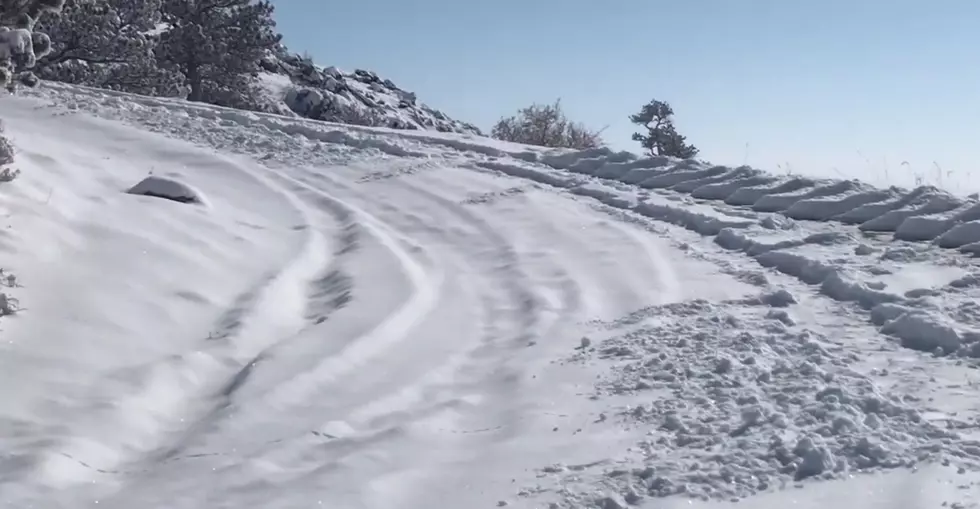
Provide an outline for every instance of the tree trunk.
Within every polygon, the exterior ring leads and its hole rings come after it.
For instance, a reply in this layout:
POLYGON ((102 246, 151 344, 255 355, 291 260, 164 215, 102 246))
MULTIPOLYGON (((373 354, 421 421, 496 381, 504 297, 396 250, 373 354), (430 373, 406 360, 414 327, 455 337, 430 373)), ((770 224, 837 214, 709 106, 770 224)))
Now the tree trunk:
POLYGON ((187 65, 187 69, 186 76, 187 84, 190 88, 190 92, 187 99, 193 102, 201 102, 203 99, 203 89, 202 78, 200 72, 200 67, 198 63, 192 59, 187 65))

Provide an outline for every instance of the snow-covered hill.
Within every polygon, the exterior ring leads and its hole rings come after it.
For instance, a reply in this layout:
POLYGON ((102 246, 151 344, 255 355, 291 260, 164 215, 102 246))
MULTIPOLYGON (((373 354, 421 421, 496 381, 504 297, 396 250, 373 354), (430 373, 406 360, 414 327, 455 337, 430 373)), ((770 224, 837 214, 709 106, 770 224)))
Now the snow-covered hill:
POLYGON ((358 69, 351 73, 344 72, 334 67, 321 67, 297 55, 281 54, 271 56, 261 63, 265 71, 259 77, 268 94, 275 113, 292 114, 311 119, 360 125, 413 130, 429 130, 481 135, 480 130, 471 124, 451 119, 443 113, 418 101, 415 93, 401 89, 390 80, 381 78, 374 72, 358 69))
POLYGON ((974 257, 973 201, 930 189, 875 189, 856 182, 809 180, 603 151, 551 151, 460 134, 358 127, 47 83, 38 90, 0 100, 22 175, 0 186, 5 224, 0 235, 5 291, 23 310, 0 319, 0 495, 10 507, 188 508, 295 507, 385 508, 480 507, 557 508, 916 508, 980 506, 980 408, 976 403, 980 331, 980 268, 974 257))

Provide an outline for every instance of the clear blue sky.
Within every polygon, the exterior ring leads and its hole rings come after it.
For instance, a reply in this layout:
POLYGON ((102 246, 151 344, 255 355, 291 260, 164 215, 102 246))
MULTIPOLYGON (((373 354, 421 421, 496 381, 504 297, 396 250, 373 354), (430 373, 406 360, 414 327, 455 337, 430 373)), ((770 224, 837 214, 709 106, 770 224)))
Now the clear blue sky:
POLYGON ((629 138, 634 129, 626 118, 652 97, 669 101, 675 109, 678 128, 702 150, 701 156, 716 163, 750 165, 774 170, 788 162, 795 171, 859 175, 867 173, 929 171, 934 162, 957 173, 980 169, 980 1, 976 0, 621 0, 364 0, 335 2, 323 0, 275 0, 279 25, 291 50, 311 52, 318 64, 370 69, 419 95, 420 100, 456 118, 488 128, 495 120, 533 102, 549 102, 560 96, 570 117, 597 128, 608 125, 605 138, 613 148, 640 150, 629 138))

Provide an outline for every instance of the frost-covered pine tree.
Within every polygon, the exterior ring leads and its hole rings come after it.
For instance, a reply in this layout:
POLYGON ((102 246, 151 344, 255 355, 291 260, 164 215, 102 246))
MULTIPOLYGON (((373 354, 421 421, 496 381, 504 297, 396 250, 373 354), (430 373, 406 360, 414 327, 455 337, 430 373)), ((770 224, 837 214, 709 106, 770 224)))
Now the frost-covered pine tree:
POLYGON ((168 26, 161 36, 159 58, 184 75, 189 92, 188 100, 254 110, 257 105, 257 86, 255 78, 259 72, 261 59, 278 47, 282 36, 275 32, 274 8, 268 0, 163 0, 163 20, 168 26))
POLYGON ((31 70, 34 66, 38 57, 47 54, 51 48, 51 39, 43 32, 34 32, 35 24, 44 13, 61 11, 65 0, 0 0, 0 85, 12 91, 18 83, 28 86, 35 86, 38 80, 31 70))
POLYGON ((37 72, 42 78, 149 95, 177 95, 182 80, 180 74, 159 68, 154 50, 157 43, 157 30, 160 22, 162 0, 67 0, 60 16, 44 18, 38 25, 53 41, 51 53, 38 61, 37 72))

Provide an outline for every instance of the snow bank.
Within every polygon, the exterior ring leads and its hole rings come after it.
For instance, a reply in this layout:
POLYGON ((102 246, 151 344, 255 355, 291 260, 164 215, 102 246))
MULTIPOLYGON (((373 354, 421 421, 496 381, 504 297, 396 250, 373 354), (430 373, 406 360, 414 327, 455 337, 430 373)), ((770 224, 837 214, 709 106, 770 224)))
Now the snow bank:
MULTIPOLYGON (((711 166, 692 160, 679 160, 665 157, 639 158, 633 154, 601 148, 580 151, 558 150, 536 157, 523 157, 519 164, 495 163, 494 167, 512 175, 533 179, 543 183, 568 187, 568 177, 573 174, 587 175, 611 185, 615 183, 631 185, 637 188, 685 194, 700 200, 713 200, 759 213, 777 213, 796 220, 831 221, 857 225, 862 231, 891 233, 899 240, 934 241, 942 247, 974 251, 972 245, 980 241, 980 225, 970 224, 980 220, 980 205, 976 197, 960 198, 931 186, 924 186, 910 190, 895 187, 883 189, 855 180, 814 179, 796 176, 780 177, 745 166, 739 167, 711 166), (505 170, 500 164, 510 165, 505 170)), ((733 215, 733 210, 717 213, 713 219, 699 213, 697 219, 689 218, 690 206, 684 205, 686 212, 673 211, 659 203, 650 204, 642 201, 636 204, 636 211, 652 217, 665 218, 670 222, 696 225, 693 229, 707 235, 715 235, 729 226, 746 227, 754 221, 743 221, 731 226, 724 217, 733 215)), ((494 157, 503 157, 507 151, 495 150, 494 157)), ((576 185, 582 185, 581 179, 573 179, 576 185)))
POLYGON ((851 181, 832 182, 832 181, 811 188, 805 187, 790 192, 773 193, 762 196, 751 205, 751 209, 762 212, 774 212, 785 211, 800 202, 815 198, 825 197, 851 193, 856 187, 855 183, 851 181))
MULTIPOLYGON (((318 68, 311 79, 326 88, 291 89, 281 77, 265 80, 303 116, 327 108, 331 101, 348 102, 329 90, 342 81, 352 90, 366 87, 377 100, 368 101, 372 105, 404 112, 418 124, 361 122, 366 125, 382 125, 401 130, 396 133, 349 126, 341 129, 295 118, 225 109, 103 91, 89 93, 91 98, 102 100, 125 97, 130 102, 153 108, 177 109, 189 115, 267 129, 327 143, 374 149, 389 155, 401 157, 432 157, 428 150, 436 146, 452 148, 468 158, 464 165, 495 171, 594 196, 657 217, 674 217, 673 221, 698 226, 694 229, 711 236, 728 227, 745 227, 756 223, 746 213, 771 213, 798 220, 830 221, 856 225, 862 231, 891 233, 898 240, 928 241, 967 252, 980 251, 980 228, 959 225, 980 219, 980 200, 975 196, 962 198, 927 185, 910 190, 894 187, 883 190, 855 180, 817 179, 799 176, 778 176, 746 166, 733 168, 665 157, 640 157, 632 153, 604 148, 584 150, 554 150, 473 137, 480 131, 454 125, 441 114, 410 109, 411 95, 369 72, 361 70, 349 75, 333 68, 318 68), (697 219, 677 219, 689 214, 670 210, 640 194, 644 190, 690 196, 695 199, 717 201, 719 206, 744 207, 740 213, 733 208, 719 211, 715 218, 704 208, 697 219), (612 197, 598 186, 612 187, 615 193, 623 194, 621 186, 633 186, 632 196, 612 197), (594 182, 598 187, 581 188, 594 182), (741 215, 742 220, 730 220, 741 215)), ((350 97, 372 97, 362 90, 350 97)), ((292 70, 282 72, 292 73, 302 66, 294 61, 292 70)), ((86 90, 82 87, 73 87, 72 94, 86 90)))
POLYGON ((746 188, 769 185, 777 179, 774 177, 755 174, 753 176, 742 178, 735 178, 701 186, 692 190, 691 195, 696 198, 719 200, 723 200, 736 193, 739 189, 746 188))
POLYGON ((882 328, 882 332, 898 336, 905 347, 926 352, 939 351, 939 353, 949 353, 957 351, 962 344, 961 337, 953 327, 940 318, 918 310, 910 310, 887 322, 882 328))
POLYGON ((799 200, 788 207, 784 213, 789 217, 801 220, 812 220, 825 221, 865 205, 876 203, 891 197, 891 192, 882 190, 870 189, 866 186, 856 185, 854 189, 826 197, 815 197, 799 200))
POLYGON ((659 201, 647 200, 638 204, 634 210, 642 215, 666 222, 676 224, 705 235, 715 235, 727 228, 743 228, 758 223, 755 220, 721 214, 709 207, 691 203, 680 203, 674 204, 667 201, 659 201))
POLYGON ((721 198, 726 203, 734 205, 753 205, 760 200, 769 195, 774 195, 786 193, 790 193, 816 186, 816 181, 806 178, 791 178, 789 179, 779 179, 766 183, 737 189, 729 195, 721 198))

